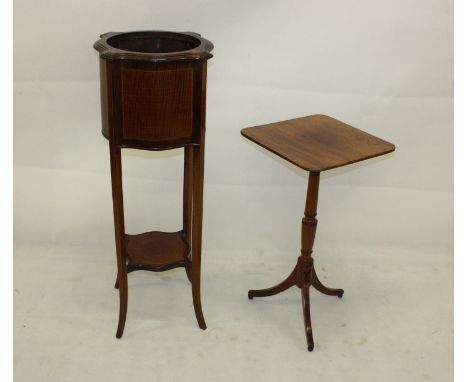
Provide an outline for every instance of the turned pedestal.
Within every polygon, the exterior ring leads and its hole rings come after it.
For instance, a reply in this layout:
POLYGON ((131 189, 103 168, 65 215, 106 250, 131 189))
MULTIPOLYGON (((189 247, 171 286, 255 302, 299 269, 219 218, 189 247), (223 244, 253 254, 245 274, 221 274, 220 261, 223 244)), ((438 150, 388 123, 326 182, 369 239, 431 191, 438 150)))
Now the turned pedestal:
POLYGON ((320 176, 320 172, 395 151, 394 145, 362 131, 329 117, 320 115, 306 117, 243 129, 242 135, 275 154, 309 172, 307 192, 304 215, 302 220, 301 249, 296 266, 286 279, 277 285, 269 288, 248 291, 248 298, 273 296, 293 286, 301 288, 304 324, 308 350, 313 351, 314 344, 310 314, 309 289, 312 286, 321 293, 342 298, 344 289, 334 289, 324 286, 318 278, 315 270, 312 250, 315 238, 317 223, 317 208, 320 176))
POLYGON ((119 289, 120 301, 119 320, 116 337, 122 337, 126 319, 128 290, 127 274, 137 270, 162 271, 183 266, 191 283, 194 308, 199 327, 206 330, 201 304, 200 291, 204 164, 206 79, 207 61, 211 56, 212 44, 197 34, 189 32, 179 33, 159 31, 144 31, 124 33, 105 33, 93 46, 100 54, 101 100, 102 114, 102 133, 109 140, 116 249, 118 270, 115 287, 119 289), (166 150, 184 147, 183 226, 179 232, 148 232, 136 235, 125 234, 122 180, 121 149, 126 148, 149 150, 166 150))

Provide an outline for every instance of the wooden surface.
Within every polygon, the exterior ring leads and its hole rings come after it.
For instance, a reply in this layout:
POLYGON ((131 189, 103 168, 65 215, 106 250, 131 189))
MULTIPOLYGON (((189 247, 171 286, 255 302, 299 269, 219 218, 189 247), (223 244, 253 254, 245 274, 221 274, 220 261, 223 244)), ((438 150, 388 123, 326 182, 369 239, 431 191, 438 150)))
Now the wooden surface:
POLYGON ((123 197, 122 176, 121 149, 113 144, 111 138, 109 145, 111 168, 111 176, 114 222, 114 229, 116 246, 117 266, 117 279, 116 283, 119 287, 119 296, 120 302, 118 328, 117 327, 116 337, 121 338, 125 326, 128 301, 128 290, 126 264, 125 234, 124 213, 123 197))
POLYGON ((186 259, 190 251, 190 247, 184 237, 183 231, 170 233, 155 231, 134 235, 125 234, 126 251, 128 262, 127 271, 141 269, 156 271, 166 270, 172 268, 186 265, 186 259))
POLYGON ((316 273, 312 256, 312 251, 316 233, 317 223, 316 215, 317 210, 320 173, 310 173, 307 192, 304 216, 302 220, 301 243, 301 255, 298 257, 296 266, 286 279, 277 285, 269 288, 257 290, 249 290, 248 295, 249 299, 256 297, 265 297, 275 295, 282 292, 295 285, 301 289, 304 324, 308 351, 314 350, 314 344, 311 320, 310 315, 310 308, 309 289, 311 286, 323 294, 335 296, 342 298, 344 291, 343 289, 334 289, 324 286, 318 278, 316 273))
POLYGON ((213 44, 209 41, 203 38, 198 33, 190 32, 148 31, 136 31, 132 32, 109 32, 101 35, 99 40, 94 44, 94 48, 100 53, 100 57, 107 60, 120 61, 149 62, 153 63, 172 62, 182 60, 206 60, 212 57, 213 44))
POLYGON ((194 86, 194 72, 192 63, 174 65, 170 68, 154 70, 144 67, 130 67, 126 64, 121 70, 121 93, 123 140, 137 140, 151 142, 163 142, 181 140, 193 140, 194 134, 193 128, 194 86))
POLYGON ((109 61, 100 58, 101 90, 102 128, 103 135, 108 139, 113 135, 113 142, 120 147, 150 150, 163 150, 199 144, 205 107, 206 77, 207 61, 193 61, 150 64, 139 62, 129 62, 109 61))
POLYGON ((246 128, 241 131, 242 135, 279 156, 305 170, 312 172, 320 172, 385 154, 396 150, 394 145, 374 136, 335 119, 324 115, 313 115, 305 117, 253 127, 246 128))
POLYGON ((102 133, 108 140, 113 135, 113 143, 119 147, 152 150, 163 150, 200 144, 201 130, 204 126, 204 118, 207 60, 212 57, 210 52, 213 48, 213 44, 199 35, 191 32, 177 33, 161 31, 144 31, 124 33, 108 33, 95 43, 94 48, 100 52, 101 104, 102 114, 102 133), (190 48, 182 51, 174 50, 190 48))
POLYGON ((118 271, 115 287, 119 289, 120 301, 119 320, 116 337, 121 338, 125 326, 128 298, 127 273, 137 270, 161 271, 177 267, 184 267, 191 283, 194 308, 199 327, 207 329, 202 310, 200 294, 203 196, 204 153, 207 60, 213 56, 209 53, 213 48, 212 43, 193 32, 178 33, 158 31, 143 31, 145 32, 107 33, 93 46, 100 54, 102 133, 109 141, 117 264, 118 271), (183 229, 174 233, 151 232, 135 235, 125 234, 122 177, 121 148, 130 148, 152 150, 164 150, 184 146, 183 229))
POLYGON ((308 350, 312 352, 314 345, 310 309, 309 289, 310 285, 323 294, 342 297, 344 293, 343 289, 334 289, 324 286, 319 279, 315 270, 312 250, 315 238, 317 223, 316 215, 317 211, 320 172, 388 153, 395 150, 395 146, 390 143, 330 117, 322 115, 314 115, 306 117, 243 129, 242 135, 263 147, 305 170, 309 171, 309 178, 304 216, 302 220, 301 245, 301 254, 298 258, 296 266, 286 279, 273 287, 256 290, 249 290, 248 295, 249 299, 256 297, 265 297, 278 294, 295 285, 301 289, 304 324, 308 350))

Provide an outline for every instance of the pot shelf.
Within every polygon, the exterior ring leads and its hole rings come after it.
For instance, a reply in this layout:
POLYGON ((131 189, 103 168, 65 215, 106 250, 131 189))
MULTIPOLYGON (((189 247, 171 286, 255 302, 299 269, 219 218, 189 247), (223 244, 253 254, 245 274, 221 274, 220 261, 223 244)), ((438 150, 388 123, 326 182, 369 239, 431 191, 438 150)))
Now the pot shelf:
POLYGON ((189 256, 191 251, 190 246, 186 240, 183 231, 169 233, 167 232, 154 231, 133 235, 125 234, 125 243, 127 259, 127 273, 137 270, 163 271, 178 267, 191 267, 191 263, 189 256))

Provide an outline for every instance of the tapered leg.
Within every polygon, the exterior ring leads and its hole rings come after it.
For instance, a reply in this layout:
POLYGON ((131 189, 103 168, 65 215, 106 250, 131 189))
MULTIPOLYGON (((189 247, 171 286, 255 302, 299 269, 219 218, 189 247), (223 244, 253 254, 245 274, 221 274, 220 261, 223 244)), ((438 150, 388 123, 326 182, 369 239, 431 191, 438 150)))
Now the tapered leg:
POLYGON ((296 284, 296 269, 295 267, 291 274, 283 281, 277 285, 269 288, 257 290, 248 290, 248 298, 253 300, 253 297, 265 297, 275 295, 284 291, 296 284))
POLYGON ((121 155, 121 149, 110 144, 111 179, 112 181, 112 190, 114 217, 114 221, 116 248, 117 260, 118 267, 117 284, 119 288, 120 305, 119 320, 116 336, 118 338, 122 337, 126 319, 128 295, 127 286, 126 258, 125 247, 125 237, 124 218, 123 201, 122 178, 121 155))
MULTIPOLYGON (((183 229, 186 240, 190 247, 192 247, 192 234, 193 190, 193 146, 186 146, 184 149, 184 177, 183 200, 183 229)), ((186 266, 185 269, 188 278, 190 282, 192 282, 191 267, 186 266)), ((191 262, 191 253, 188 258, 191 262)))
POLYGON ((203 190, 204 168, 204 128, 201 134, 201 140, 200 145, 193 147, 194 159, 193 214, 192 239, 192 267, 191 272, 192 292, 194 308, 199 327, 202 329, 206 329, 206 325, 203 314, 202 309, 200 291, 201 255, 203 210, 203 190))
POLYGON ((312 351, 314 347, 314 343, 312 329, 310 314, 310 306, 309 291, 309 287, 305 286, 301 288, 302 297, 302 301, 304 321, 305 331, 308 348, 309 351, 312 351))

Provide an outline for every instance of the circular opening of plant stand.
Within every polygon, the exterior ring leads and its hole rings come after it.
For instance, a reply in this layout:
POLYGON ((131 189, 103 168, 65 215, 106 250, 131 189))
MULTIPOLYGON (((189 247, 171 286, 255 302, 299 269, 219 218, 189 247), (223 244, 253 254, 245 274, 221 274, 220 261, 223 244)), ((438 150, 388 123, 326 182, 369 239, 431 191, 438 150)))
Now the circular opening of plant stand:
POLYGON ((146 32, 137 32, 123 33, 112 37, 107 40, 107 43, 111 46, 117 49, 133 52, 148 53, 171 53, 191 50, 197 47, 201 44, 201 40, 186 34, 168 32, 148 31, 146 32))

